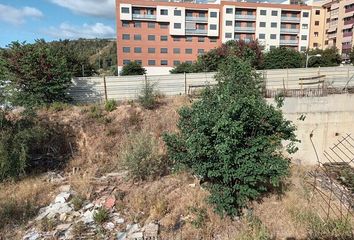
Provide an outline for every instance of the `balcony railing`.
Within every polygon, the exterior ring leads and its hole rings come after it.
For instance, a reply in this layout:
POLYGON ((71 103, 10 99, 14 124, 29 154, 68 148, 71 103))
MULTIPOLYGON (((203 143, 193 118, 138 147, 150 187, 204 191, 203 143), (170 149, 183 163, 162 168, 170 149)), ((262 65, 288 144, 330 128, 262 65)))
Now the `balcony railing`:
POLYGON ((300 22, 300 17, 288 17, 282 16, 281 19, 282 22, 300 22))
POLYGON ((337 34, 338 33, 330 33, 332 34, 328 34, 328 37, 329 39, 336 38, 337 34))
POLYGON ((198 17, 190 16, 186 16, 186 21, 190 21, 201 22, 208 22, 208 18, 206 17, 198 17))
POLYGON ((205 29, 185 29, 186 34, 193 35, 207 35, 207 32, 209 32, 205 29))
POLYGON ((236 20, 256 20, 256 16, 254 15, 244 15, 236 14, 235 17, 236 20))
POLYGON ((255 27, 235 27, 235 32, 241 32, 254 33, 255 31, 255 27))
POLYGON ((244 41, 245 43, 249 43, 250 42, 254 40, 252 39, 246 38, 242 39, 238 38, 233 39, 236 41, 244 41))
POLYGON ((298 45, 298 40, 286 40, 282 39, 284 40, 280 40, 280 45, 298 45))
POLYGON ((133 14, 133 19, 137 19, 148 20, 156 20, 156 15, 148 14, 133 14))
POLYGON ((293 34, 291 33, 295 34, 299 33, 300 30, 299 29, 285 28, 281 28, 280 31, 282 33, 286 33, 293 34))

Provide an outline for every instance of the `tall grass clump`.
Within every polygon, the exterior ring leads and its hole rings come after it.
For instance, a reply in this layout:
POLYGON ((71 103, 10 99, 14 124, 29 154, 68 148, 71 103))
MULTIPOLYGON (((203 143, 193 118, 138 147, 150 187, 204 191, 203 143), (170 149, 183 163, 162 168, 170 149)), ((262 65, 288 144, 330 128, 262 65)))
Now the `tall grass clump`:
POLYGON ((139 96, 138 97, 138 102, 146 109, 151 109, 149 110, 156 108, 158 105, 158 99, 157 101, 158 95, 155 89, 155 84, 151 83, 148 81, 146 81, 143 87, 140 92, 139 96))

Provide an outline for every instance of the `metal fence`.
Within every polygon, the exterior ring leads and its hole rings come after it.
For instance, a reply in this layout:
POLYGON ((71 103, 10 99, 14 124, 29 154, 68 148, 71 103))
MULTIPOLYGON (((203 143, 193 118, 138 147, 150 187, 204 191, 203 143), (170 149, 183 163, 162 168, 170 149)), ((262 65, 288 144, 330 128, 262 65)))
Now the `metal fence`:
MULTIPOLYGON (((96 77, 74 78, 72 86, 69 93, 75 102, 100 102, 109 99, 124 100, 135 99, 146 82, 152 83, 160 93, 168 96, 188 94, 201 87, 208 85, 213 85, 217 83, 214 78, 215 72, 210 72, 206 73, 196 73, 180 74, 158 75, 128 76, 114 76, 96 77)), ((321 68, 266 70, 258 71, 264 79, 265 93, 266 97, 271 97, 280 92, 284 92, 288 96, 319 96, 334 92, 336 93, 347 90, 349 88, 354 86, 354 66, 346 66, 344 67, 331 67, 321 68)))

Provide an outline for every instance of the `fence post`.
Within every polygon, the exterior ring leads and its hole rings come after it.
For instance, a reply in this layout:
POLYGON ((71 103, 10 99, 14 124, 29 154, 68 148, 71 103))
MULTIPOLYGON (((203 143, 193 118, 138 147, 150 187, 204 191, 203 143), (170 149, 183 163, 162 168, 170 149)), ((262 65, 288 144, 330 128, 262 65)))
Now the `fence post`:
POLYGON ((185 95, 187 95, 187 76, 185 71, 184 74, 184 81, 185 91, 185 95))
POLYGON ((107 90, 106 77, 107 76, 103 75, 104 88, 105 100, 107 103, 108 97, 107 90))
POLYGON ((145 73, 144 76, 145 86, 147 86, 147 75, 145 73))

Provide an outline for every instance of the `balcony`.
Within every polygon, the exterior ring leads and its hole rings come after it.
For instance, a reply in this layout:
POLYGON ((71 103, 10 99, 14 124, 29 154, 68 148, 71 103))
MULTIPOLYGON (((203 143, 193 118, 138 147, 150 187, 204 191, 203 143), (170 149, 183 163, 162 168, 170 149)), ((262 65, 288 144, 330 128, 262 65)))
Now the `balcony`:
POLYGON ((296 23, 300 23, 300 17, 288 17, 282 16, 281 19, 282 22, 287 22, 296 23))
POLYGON ((249 42, 253 41, 253 39, 247 38, 242 39, 238 38, 233 39, 236 41, 244 41, 246 43, 251 43, 249 42))
POLYGON ((186 36, 187 35, 207 35, 208 31, 205 29, 185 29, 186 36))
POLYGON ((238 14, 236 15, 235 16, 235 20, 239 20, 250 21, 255 21, 256 19, 256 15, 244 15, 238 14))
POLYGON ((133 14, 133 20, 156 20, 156 15, 148 14, 133 14))
POLYGON ((201 22, 208 22, 208 18, 206 17, 200 17, 190 16, 186 16, 186 21, 201 22))
POLYGON ((235 27, 235 32, 251 33, 254 33, 255 31, 255 27, 235 27))
POLYGON ((283 39, 283 41, 281 38, 280 42, 280 46, 281 45, 295 46, 293 45, 297 46, 298 44, 298 40, 287 40, 283 39))
POLYGON ((336 38, 337 34, 336 32, 334 33, 328 34, 328 37, 329 39, 336 38))
POLYGON ((281 34, 297 34, 301 31, 299 29, 285 28, 281 28, 280 31, 281 34))

